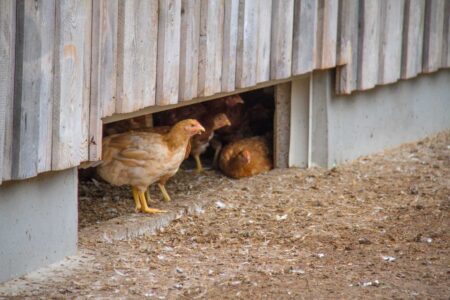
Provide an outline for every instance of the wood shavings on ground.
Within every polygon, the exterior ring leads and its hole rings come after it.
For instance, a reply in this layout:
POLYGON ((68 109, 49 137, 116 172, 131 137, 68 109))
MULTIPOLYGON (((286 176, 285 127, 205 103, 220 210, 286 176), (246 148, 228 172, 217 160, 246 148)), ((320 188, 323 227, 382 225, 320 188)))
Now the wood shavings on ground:
MULTIPOLYGON (((316 168, 307 170, 294 169, 278 170, 243 180, 231 180, 211 171, 201 174, 193 172, 180 172, 168 184, 168 190, 174 200, 170 203, 156 202, 153 206, 169 210, 188 201, 205 201, 203 213, 184 216, 174 221, 159 233, 124 241, 97 241, 85 236, 80 237, 80 252, 89 253, 89 263, 81 263, 74 269, 31 285, 26 285, 27 277, 23 277, 20 288, 12 288, 12 283, 0 285, 0 296, 12 296, 41 298, 139 298, 168 299, 183 298, 194 299, 277 298, 309 299, 402 298, 448 298, 450 291, 450 132, 371 156, 328 170, 316 168), (217 209, 218 200, 227 207, 217 209)), ((80 187, 80 228, 102 227, 106 220, 135 214, 129 188, 113 188, 101 182, 96 183, 84 182, 80 187)), ((154 199, 161 199, 159 192, 154 187, 151 192, 154 199)))

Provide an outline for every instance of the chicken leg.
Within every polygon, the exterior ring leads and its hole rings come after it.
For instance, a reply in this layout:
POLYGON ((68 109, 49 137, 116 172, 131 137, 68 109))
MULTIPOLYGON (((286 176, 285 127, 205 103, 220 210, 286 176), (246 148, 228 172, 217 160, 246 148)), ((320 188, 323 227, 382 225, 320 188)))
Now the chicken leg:
POLYGON ((218 161, 220 153, 222 149, 222 144, 219 140, 215 139, 212 139, 210 143, 211 146, 214 150, 213 167, 213 168, 217 169, 218 167, 218 161))
POLYGON ((133 198, 135 202, 135 211, 138 212, 141 210, 141 206, 140 202, 138 189, 134 187, 132 187, 132 190, 133 198))
POLYGON ((202 172, 203 170, 203 169, 200 157, 199 155, 195 155, 194 158, 196 162, 196 168, 197 172, 202 172))
POLYGON ((168 202, 171 201, 170 195, 168 193, 166 189, 164 184, 160 183, 158 183, 158 185, 163 196, 164 201, 168 202))
POLYGON ((162 213, 167 211, 151 208, 148 207, 147 200, 144 192, 141 191, 135 187, 132 187, 133 197, 135 201, 135 207, 137 211, 140 211, 144 213, 162 213))

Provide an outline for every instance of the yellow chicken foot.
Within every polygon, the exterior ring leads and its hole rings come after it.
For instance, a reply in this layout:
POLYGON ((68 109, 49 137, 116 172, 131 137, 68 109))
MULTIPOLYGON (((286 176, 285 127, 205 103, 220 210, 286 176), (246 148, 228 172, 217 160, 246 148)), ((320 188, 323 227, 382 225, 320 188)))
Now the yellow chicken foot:
POLYGON ((164 185, 159 183, 158 184, 158 185, 163 196, 164 201, 169 202, 167 201, 171 201, 171 199, 164 185))
POLYGON ((136 212, 140 211, 141 209, 141 205, 139 196, 139 192, 137 188, 133 187, 132 186, 132 190, 133 198, 135 202, 135 208, 136 212))
POLYGON ((152 208, 149 208, 147 204, 147 200, 145 196, 145 193, 141 191, 139 191, 139 197, 141 205, 141 212, 146 213, 163 213, 168 211, 152 208))
POLYGON ((200 158, 200 156, 199 155, 195 155, 194 158, 196 162, 196 168, 197 172, 202 172, 203 170, 202 164, 200 158))

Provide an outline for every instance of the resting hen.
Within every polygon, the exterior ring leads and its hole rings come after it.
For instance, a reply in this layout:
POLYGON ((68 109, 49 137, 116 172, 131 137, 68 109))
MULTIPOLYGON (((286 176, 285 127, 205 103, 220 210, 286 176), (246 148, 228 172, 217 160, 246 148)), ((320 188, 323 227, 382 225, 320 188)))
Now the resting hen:
POLYGON ((187 119, 179 122, 172 127, 169 132, 164 134, 138 131, 127 132, 106 137, 103 141, 102 163, 98 167, 98 174, 105 180, 114 185, 131 185, 136 210, 147 213, 157 213, 165 211, 148 207, 147 202, 151 200, 146 198, 145 193, 149 185, 157 181, 165 199, 170 199, 165 187, 165 182, 177 172, 186 154, 186 148, 191 137, 205 131, 205 130, 197 120, 191 119, 187 119))
POLYGON ((230 126, 231 124, 227 116, 223 113, 218 113, 220 114, 206 116, 202 119, 202 123, 205 128, 205 132, 199 135, 192 137, 191 142, 191 146, 192 146, 190 154, 193 156, 196 162, 196 167, 198 172, 201 172, 203 169, 200 157, 201 154, 205 152, 210 142, 214 135, 214 131, 227 126, 230 126))
POLYGON ((271 170, 273 167, 272 157, 268 141, 265 137, 257 136, 256 137, 246 138, 229 144, 224 147, 220 155, 219 166, 223 173, 228 176, 237 179, 251 176, 271 170))

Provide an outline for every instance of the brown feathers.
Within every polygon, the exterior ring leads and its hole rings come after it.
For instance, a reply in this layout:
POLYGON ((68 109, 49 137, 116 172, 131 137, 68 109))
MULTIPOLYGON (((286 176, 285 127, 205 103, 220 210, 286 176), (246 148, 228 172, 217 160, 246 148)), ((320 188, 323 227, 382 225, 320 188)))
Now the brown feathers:
POLYGON ((261 136, 247 138, 234 142, 233 142, 224 147, 221 153, 219 161, 219 166, 223 173, 232 178, 239 178, 251 176, 271 170, 273 166, 271 155, 271 151, 267 139, 261 136))

